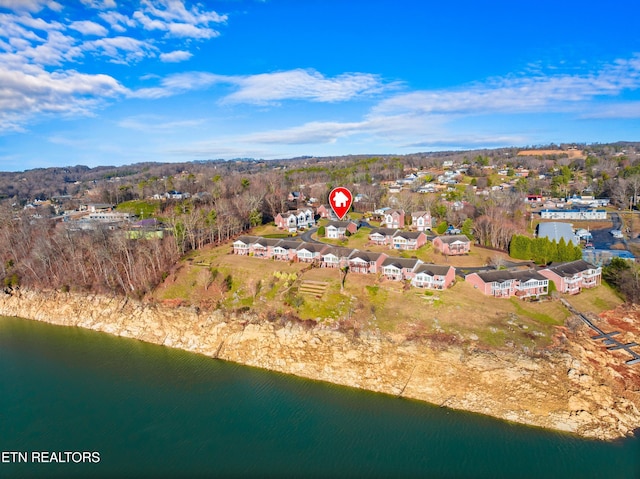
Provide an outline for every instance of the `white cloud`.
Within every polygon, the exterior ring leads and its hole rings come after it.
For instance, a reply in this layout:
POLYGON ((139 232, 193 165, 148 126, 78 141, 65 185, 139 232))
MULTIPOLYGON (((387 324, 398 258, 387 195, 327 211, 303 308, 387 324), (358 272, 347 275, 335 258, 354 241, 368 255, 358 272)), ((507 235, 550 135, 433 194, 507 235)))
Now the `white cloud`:
POLYGON ((104 38, 84 43, 81 48, 85 51, 93 51, 110 58, 112 62, 125 64, 138 62, 146 57, 152 57, 156 55, 157 49, 150 43, 126 36, 104 38))
POLYGON ((207 120, 201 119, 177 120, 169 120, 165 117, 154 115, 142 115, 138 116, 126 118, 118 122, 118 126, 123 128, 146 132, 163 133, 173 132, 177 130, 186 128, 190 129, 203 124, 207 120))
POLYGON ((160 60, 164 62, 180 62, 185 61, 191 58, 193 56, 190 52, 182 50, 177 50, 172 52, 160 54, 160 60))
POLYGON ((59 3, 49 0, 0 0, 0 7, 16 11, 24 11, 37 12, 46 7, 54 11, 60 11, 62 7, 59 3))
POLYGON ((192 72, 173 75, 163 79, 158 87, 141 89, 133 94, 138 97, 155 98, 170 96, 193 90, 207 88, 215 84, 228 84, 236 87, 236 91, 225 97, 222 103, 245 103, 262 105, 285 100, 303 100, 315 102, 335 102, 349 100, 359 96, 377 94, 388 88, 395 88, 395 85, 384 85, 377 76, 363 73, 348 73, 332 78, 328 78, 313 70, 296 70, 247 76, 225 76, 202 72, 192 72))
POLYGON ((107 12, 101 12, 99 15, 105 22, 109 24, 112 29, 119 32, 124 32, 128 28, 133 28, 136 26, 136 22, 131 18, 121 13, 113 11, 109 11, 107 12))
POLYGON ((40 115, 54 114, 66 116, 71 115, 89 115, 104 102, 105 98, 113 98, 126 93, 126 89, 115 79, 107 75, 89 75, 71 71, 50 73, 40 67, 26 66, 22 71, 0 65, 0 72, 0 127, 4 130, 20 130, 26 122, 40 115))
POLYGON ((108 32, 105 27, 97 23, 90 21, 74 21, 68 27, 79 32, 85 35, 106 36, 108 32))
POLYGON ((328 78, 313 70, 296 69, 288 71, 241 77, 229 78, 239 89, 225 98, 224 102, 263 104, 288 99, 305 100, 319 102, 333 102, 349 100, 357 96, 379 93, 384 89, 379 77, 371 74, 355 73, 346 73, 332 78, 328 78))
POLYGON ((151 31, 165 31, 167 36, 180 38, 209 39, 219 36, 219 32, 209 26, 213 23, 224 23, 227 19, 227 15, 221 15, 213 11, 201 10, 198 5, 187 9, 181 0, 142 0, 141 9, 134 12, 133 17, 145 29, 151 31))
POLYGON ((412 112, 418 114, 462 114, 515 113, 549 111, 574 111, 595 98, 619 95, 623 91, 640 87, 640 58, 636 57, 629 60, 619 60, 593 73, 581 75, 539 75, 531 77, 510 77, 492 80, 485 83, 471 85, 466 88, 445 90, 419 91, 400 95, 381 102, 373 113, 384 114, 403 112, 412 112))
POLYGON ((84 5, 94 9, 103 10, 116 8, 117 6, 115 0, 80 0, 84 5))

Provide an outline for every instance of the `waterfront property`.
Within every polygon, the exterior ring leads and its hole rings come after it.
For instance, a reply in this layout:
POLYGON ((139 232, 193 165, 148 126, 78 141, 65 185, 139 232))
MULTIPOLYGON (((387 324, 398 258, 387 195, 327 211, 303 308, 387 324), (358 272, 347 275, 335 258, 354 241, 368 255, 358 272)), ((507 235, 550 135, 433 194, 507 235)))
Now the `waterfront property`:
POLYGON ((412 286, 423 288, 440 290, 445 289, 451 286, 455 279, 455 268, 451 266, 444 266, 425 263, 418 265, 411 280, 412 286))
POLYGON ((403 258, 393 257, 386 258, 382 264, 382 272, 385 278, 394 281, 411 280, 414 276, 416 268, 423 262, 418 259, 403 258))
POLYGON ((336 247, 330 246, 326 251, 322 253, 321 258, 321 267, 332 268, 343 268, 348 266, 349 257, 353 254, 356 250, 349 248, 340 247, 336 247))
POLYGON ((465 235, 447 235, 445 236, 439 236, 433 239, 433 244, 435 249, 440 251, 444 255, 458 255, 467 254, 470 252, 471 242, 469 238, 465 235))
POLYGON ((348 265, 351 272, 367 274, 375 274, 381 271, 382 263, 389 257, 383 253, 376 253, 368 251, 363 251, 355 250, 348 259, 348 265))
POLYGON ((470 283, 476 288, 480 290, 483 294, 499 298, 508 298, 514 296, 518 297, 522 299, 532 297, 536 298, 542 295, 548 294, 548 287, 549 279, 534 270, 519 271, 501 270, 496 271, 491 271, 472 273, 465 277, 465 281, 470 283))
POLYGON ((560 263, 553 263, 547 268, 540 270, 540 274, 554 282, 556 288, 559 292, 571 294, 577 294, 584 288, 592 288, 598 286, 601 282, 601 276, 602 272, 601 268, 594 265, 583 260, 577 260, 572 262, 560 263))

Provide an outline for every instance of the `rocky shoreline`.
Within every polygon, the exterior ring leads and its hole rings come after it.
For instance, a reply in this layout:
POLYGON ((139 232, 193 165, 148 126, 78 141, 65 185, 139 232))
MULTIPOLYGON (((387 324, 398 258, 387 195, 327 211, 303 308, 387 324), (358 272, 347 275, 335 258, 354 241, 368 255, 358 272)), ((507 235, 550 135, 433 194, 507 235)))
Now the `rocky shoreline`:
POLYGON ((590 342, 587 330, 559 333, 564 346, 531 357, 509 351, 490 351, 464 346, 434 348, 427 344, 402 341, 372 333, 354 337, 347 333, 317 327, 310 328, 294 323, 272 323, 247 314, 229 318, 220 311, 202 311, 186 307, 175 308, 139 302, 126 298, 56 292, 19 291, 0 293, 0 315, 13 316, 65 326, 76 326, 202 354, 207 356, 274 371, 423 401, 442 406, 484 414, 518 423, 574 433, 589 438, 611 440, 629 436, 640 426, 640 368, 619 368, 620 358, 590 342))

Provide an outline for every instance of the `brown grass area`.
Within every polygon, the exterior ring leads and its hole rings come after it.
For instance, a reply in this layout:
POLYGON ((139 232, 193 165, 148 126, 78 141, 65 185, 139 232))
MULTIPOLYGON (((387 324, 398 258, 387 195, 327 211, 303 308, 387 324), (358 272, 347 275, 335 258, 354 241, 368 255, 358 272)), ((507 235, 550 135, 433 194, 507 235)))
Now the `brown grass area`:
POLYGON ((580 150, 541 150, 522 150, 517 153, 518 156, 538 156, 555 155, 566 154, 570 158, 584 158, 584 153, 580 150))
MULTIPOLYGON (((222 307, 231 310, 250 308, 258 314, 289 311, 302 318, 340 324, 349 320, 360 328, 376 328, 400 338, 429 341, 440 336, 465 342, 471 341, 489 347, 545 347, 552 341, 555 325, 562 325, 567 313, 557 301, 523 302, 518 300, 498 299, 486 296, 459 278, 452 288, 444 291, 431 291, 410 287, 404 283, 386 280, 377 275, 347 274, 344 290, 340 288, 342 274, 338 269, 318 268, 307 269, 308 264, 283 262, 229 254, 230 245, 208 248, 190 254, 154 292, 152 298, 164 302, 196 305, 205 308, 222 307), (302 281, 319 281, 328 283, 325 292, 319 296, 304 294, 298 289, 302 281), (285 299, 303 298, 299 306, 285 305, 285 299), (224 280, 228 275, 233 279, 230 291, 224 280)), ((621 302, 608 287, 604 286, 571 298, 571 302, 580 310, 599 312, 618 306, 621 302)), ((462 257, 448 257, 449 263, 459 267, 484 264, 487 254, 501 254, 477 248, 474 254, 462 257)))

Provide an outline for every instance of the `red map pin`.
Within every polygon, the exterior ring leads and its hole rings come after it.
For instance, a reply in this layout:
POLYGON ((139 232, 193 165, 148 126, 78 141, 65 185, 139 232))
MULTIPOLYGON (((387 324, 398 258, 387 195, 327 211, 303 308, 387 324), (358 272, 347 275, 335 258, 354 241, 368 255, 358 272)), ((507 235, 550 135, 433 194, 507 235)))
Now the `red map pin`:
POLYGON ((343 187, 336 187, 330 192, 329 197, 329 203, 334 212, 339 219, 342 220, 351 207, 353 199, 351 192, 347 189, 343 187))

